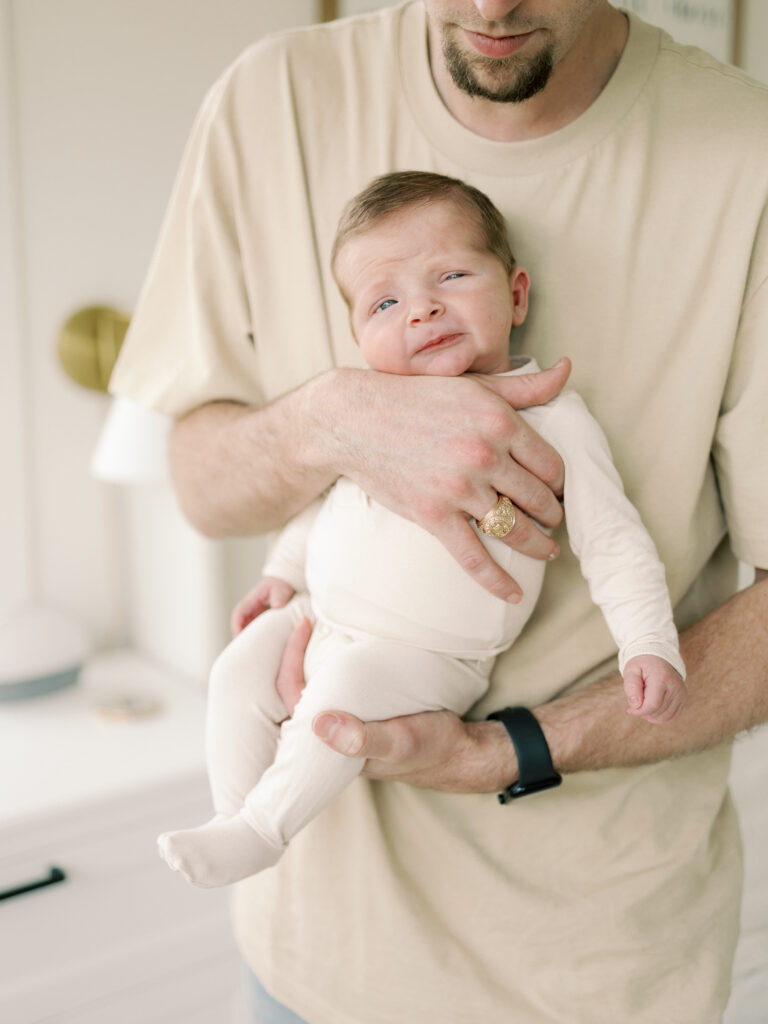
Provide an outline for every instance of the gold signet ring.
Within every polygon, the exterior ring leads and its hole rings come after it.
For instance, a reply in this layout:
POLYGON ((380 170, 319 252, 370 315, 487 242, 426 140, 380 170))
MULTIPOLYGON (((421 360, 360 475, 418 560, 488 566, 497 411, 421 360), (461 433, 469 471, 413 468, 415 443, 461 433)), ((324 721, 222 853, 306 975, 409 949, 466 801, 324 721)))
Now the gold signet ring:
POLYGON ((504 538, 513 530, 516 520, 516 510, 510 499, 504 495, 500 495, 494 507, 477 522, 478 529, 487 535, 499 538, 504 538))

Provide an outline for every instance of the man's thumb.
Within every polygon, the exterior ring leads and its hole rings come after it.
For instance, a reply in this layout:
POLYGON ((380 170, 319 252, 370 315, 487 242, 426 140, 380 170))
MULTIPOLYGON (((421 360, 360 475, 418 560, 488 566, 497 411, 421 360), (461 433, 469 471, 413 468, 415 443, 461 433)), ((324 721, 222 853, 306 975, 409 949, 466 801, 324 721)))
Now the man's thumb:
POLYGON ((331 712, 320 712, 313 721, 312 725, 313 733, 335 751, 349 757, 362 757, 365 740, 365 724, 354 718, 331 712))
POLYGON ((525 392, 516 396, 514 406, 519 409, 534 405, 546 403, 560 393, 571 373, 571 362, 567 357, 563 357, 550 368, 545 369, 537 373, 525 374, 512 378, 524 386, 525 392))

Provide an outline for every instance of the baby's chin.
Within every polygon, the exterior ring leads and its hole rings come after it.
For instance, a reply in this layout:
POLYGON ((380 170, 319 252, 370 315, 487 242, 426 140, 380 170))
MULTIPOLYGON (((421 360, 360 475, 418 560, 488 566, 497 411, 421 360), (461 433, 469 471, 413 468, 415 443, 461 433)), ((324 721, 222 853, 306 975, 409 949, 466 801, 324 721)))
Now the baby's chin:
POLYGON ((411 369, 414 374, 448 377, 453 376, 458 376, 468 372, 473 372, 474 354, 465 350, 461 344, 429 353, 428 358, 417 360, 411 369))
POLYGON ((503 360, 473 359, 465 353, 446 351, 440 353, 436 353, 434 358, 430 360, 428 364, 415 372, 425 375, 444 376, 458 376, 466 373, 495 374, 506 372, 510 368, 508 359, 503 360))

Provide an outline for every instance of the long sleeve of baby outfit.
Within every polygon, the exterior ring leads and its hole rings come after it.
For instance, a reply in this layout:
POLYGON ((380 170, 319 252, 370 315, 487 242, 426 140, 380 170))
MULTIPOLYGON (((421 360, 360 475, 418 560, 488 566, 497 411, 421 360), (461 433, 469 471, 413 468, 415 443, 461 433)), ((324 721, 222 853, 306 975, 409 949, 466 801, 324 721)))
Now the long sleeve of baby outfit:
POLYGON ((637 510, 626 496, 605 435, 579 395, 568 390, 548 405, 525 411, 528 419, 560 454, 565 464, 564 507, 570 545, 579 561, 593 601, 600 607, 619 650, 619 667, 622 674, 629 659, 640 654, 652 654, 663 658, 685 678, 685 667, 681 656, 663 564, 637 510))
POLYGON ((263 570, 263 575, 285 580, 298 592, 305 592, 307 588, 305 572, 307 543, 310 531, 326 495, 321 495, 290 520, 278 535, 268 553, 263 570))

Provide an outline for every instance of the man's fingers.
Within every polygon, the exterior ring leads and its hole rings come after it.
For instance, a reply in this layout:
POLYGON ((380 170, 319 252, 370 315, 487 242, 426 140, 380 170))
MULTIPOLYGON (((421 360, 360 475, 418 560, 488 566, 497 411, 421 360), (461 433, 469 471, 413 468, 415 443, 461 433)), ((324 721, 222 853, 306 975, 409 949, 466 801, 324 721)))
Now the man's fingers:
POLYGON ((571 372, 571 362, 567 357, 563 357, 552 367, 533 373, 504 377, 497 375, 483 379, 484 383, 503 397, 514 409, 521 409, 548 402, 558 395, 565 385, 571 372))
POLYGON ((442 789, 450 792, 471 791, 465 787, 470 776, 466 757, 467 750, 474 749, 475 739, 471 737, 466 724, 452 712, 444 711, 422 712, 381 721, 363 722, 348 713, 330 710, 316 715, 312 725, 314 733, 333 749, 346 756, 364 758, 363 775, 373 779, 406 781, 413 785, 442 789))
POLYGON ((303 619, 293 631, 286 644, 276 681, 276 688, 279 695, 291 716, 305 686, 303 666, 305 652, 312 634, 312 623, 307 619, 303 619))
POLYGON ((509 575, 495 562, 463 516, 456 515, 445 522, 435 534, 465 571, 493 595, 516 604, 522 598, 522 590, 513 578, 509 575))
POLYGON ((421 766, 420 759, 423 753, 423 737, 420 727, 426 722, 434 728, 435 715, 441 716, 440 712, 411 715, 380 721, 363 722, 351 714, 338 711, 327 711, 316 714, 312 724, 313 732, 335 751, 349 757, 363 758, 369 762, 372 777, 387 778, 415 770, 421 766))
MULTIPOLYGON (((512 414, 509 438, 510 464, 503 481, 510 495, 533 517, 548 526, 558 525, 561 516, 557 511, 552 493, 562 495, 565 468, 559 455, 523 418, 512 414), (516 479, 510 473, 513 466, 521 467, 525 474, 516 479)), ((563 359, 551 369, 540 373, 512 377, 498 376, 476 376, 477 380, 505 400, 514 411, 551 400, 561 390, 570 372, 570 361, 563 359)))
POLYGON ((349 757, 356 757, 397 766, 403 763, 410 763, 417 746, 413 732, 407 727, 409 717, 397 718, 381 721, 364 722, 350 714, 334 710, 317 714, 312 723, 313 732, 335 751, 349 757))
MULTIPOLYGON (((559 482, 558 493, 562 493, 564 478, 561 457, 552 449, 552 460, 549 472, 554 481, 551 487, 522 464, 525 455, 516 450, 504 463, 498 472, 493 475, 493 482, 499 494, 508 495, 515 505, 536 521, 549 528, 553 528, 559 525, 563 518, 563 506, 554 494, 559 482)), ((536 446, 546 444, 541 438, 526 426, 526 434, 536 446)))
MULTIPOLYGON (((515 505, 515 521, 512 530, 502 538, 505 544, 512 548, 529 557, 541 560, 554 559, 559 553, 559 545, 532 520, 523 511, 519 506, 515 505)), ((481 506, 480 499, 473 509, 467 509, 478 523, 495 506, 497 499, 497 492, 491 492, 492 496, 484 501, 481 506)))
POLYGON ((559 546, 550 536, 545 533, 519 509, 516 509, 515 525, 510 533, 503 538, 504 543, 525 555, 529 557, 542 560, 555 558, 559 553, 559 546))
POLYGON ((537 373, 519 375, 517 379, 521 381, 522 394, 515 397, 514 407, 518 409, 549 402, 562 391, 570 375, 572 367, 570 360, 566 357, 562 357, 552 367, 544 369, 537 373))

